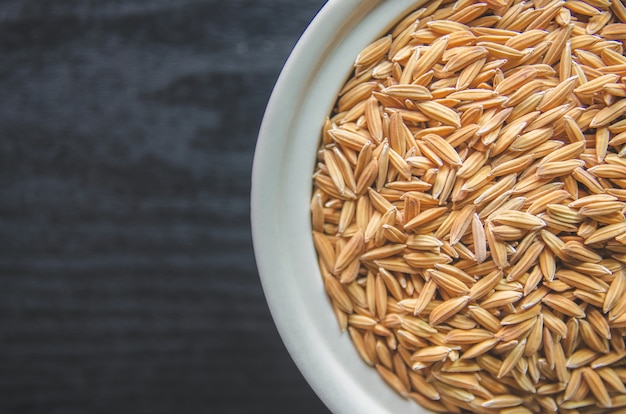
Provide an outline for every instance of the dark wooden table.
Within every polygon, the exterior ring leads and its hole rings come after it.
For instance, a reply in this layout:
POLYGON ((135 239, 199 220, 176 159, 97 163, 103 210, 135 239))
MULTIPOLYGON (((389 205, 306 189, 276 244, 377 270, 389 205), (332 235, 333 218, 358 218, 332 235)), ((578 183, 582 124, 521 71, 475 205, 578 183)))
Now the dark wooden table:
POLYGON ((254 261, 249 223, 250 174, 256 135, 267 100, 281 67, 297 39, 324 0, 130 0, 76 1, 0 0, 0 319, 0 413, 328 413, 306 383, 283 347, 267 308, 254 261))

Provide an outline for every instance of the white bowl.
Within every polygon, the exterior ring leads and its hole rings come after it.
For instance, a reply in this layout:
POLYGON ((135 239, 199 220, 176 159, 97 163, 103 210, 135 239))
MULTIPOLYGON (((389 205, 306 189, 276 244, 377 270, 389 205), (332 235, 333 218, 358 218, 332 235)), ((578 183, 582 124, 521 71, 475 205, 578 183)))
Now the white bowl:
POLYGON ((297 43, 280 76, 270 99, 261 127, 255 153, 252 180, 251 207, 252 231, 256 260, 267 301, 278 330, 290 354, 308 382, 333 413, 427 413, 414 402, 402 399, 384 383, 376 371, 361 360, 346 333, 341 333, 324 290, 312 240, 309 205, 312 192, 312 177, 322 124, 332 108, 339 90, 349 75, 355 58, 361 49, 384 34, 411 8, 423 4, 426 0, 330 0, 321 10, 297 43))

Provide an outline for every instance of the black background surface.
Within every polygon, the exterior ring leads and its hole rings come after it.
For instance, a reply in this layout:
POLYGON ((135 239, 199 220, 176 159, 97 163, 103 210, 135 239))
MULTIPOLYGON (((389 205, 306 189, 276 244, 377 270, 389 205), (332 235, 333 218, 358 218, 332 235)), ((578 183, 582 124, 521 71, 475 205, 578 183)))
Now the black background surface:
POLYGON ((293 45, 324 0, 150 0, 64 1, 0 0, 0 337, 0 413, 328 413, 297 370, 281 342, 267 308, 254 261, 249 223, 250 173, 258 129, 270 92, 293 45))

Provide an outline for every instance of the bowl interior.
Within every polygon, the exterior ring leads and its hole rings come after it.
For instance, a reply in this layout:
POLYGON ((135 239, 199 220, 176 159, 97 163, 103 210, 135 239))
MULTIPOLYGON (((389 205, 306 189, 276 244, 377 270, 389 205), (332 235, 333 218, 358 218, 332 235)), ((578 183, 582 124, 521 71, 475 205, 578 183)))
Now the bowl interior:
POLYGON ((358 355, 347 334, 340 331, 323 287, 312 241, 309 206, 312 188, 312 177, 323 120, 331 110, 339 90, 349 75, 355 57, 362 48, 389 30, 409 9, 426 2, 401 0, 387 1, 331 0, 320 11, 296 45, 279 78, 267 108, 258 139, 253 166, 251 204, 253 240, 258 269, 271 312, 280 334, 290 354, 309 383, 326 405, 335 413, 383 413, 408 411, 418 413, 426 411, 412 402, 402 399, 384 383, 375 370, 365 365, 358 355))

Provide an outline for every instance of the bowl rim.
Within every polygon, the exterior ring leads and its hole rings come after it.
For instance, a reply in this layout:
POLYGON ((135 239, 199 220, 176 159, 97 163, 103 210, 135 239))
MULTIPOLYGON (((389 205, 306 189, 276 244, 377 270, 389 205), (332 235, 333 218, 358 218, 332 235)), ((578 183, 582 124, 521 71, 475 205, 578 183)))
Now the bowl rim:
POLYGON ((411 8, 424 4, 427 0, 329 0, 317 13, 294 47, 279 76, 268 103, 260 128, 254 155, 251 182, 251 224, 254 252, 261 282, 271 315, 283 342, 292 359, 313 390, 332 412, 350 414, 355 412, 384 413, 410 410, 417 413, 427 412, 412 401, 403 399, 385 384, 376 371, 360 359, 346 332, 340 332, 328 298, 324 291, 312 241, 309 205, 312 187, 312 178, 322 121, 332 108, 338 91, 347 78, 356 54, 365 46, 382 35, 411 8), (296 285, 293 274, 304 275, 296 285))

